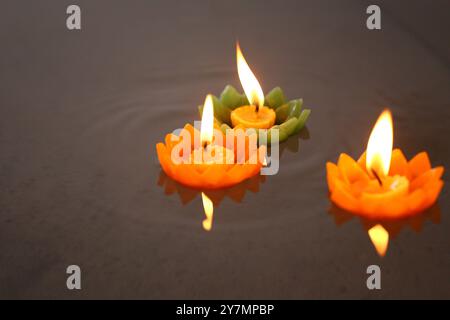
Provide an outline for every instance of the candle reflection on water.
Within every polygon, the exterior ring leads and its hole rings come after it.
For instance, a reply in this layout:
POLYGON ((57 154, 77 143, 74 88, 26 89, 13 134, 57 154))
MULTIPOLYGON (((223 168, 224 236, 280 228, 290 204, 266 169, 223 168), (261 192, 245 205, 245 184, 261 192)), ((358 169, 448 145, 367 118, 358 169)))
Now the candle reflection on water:
POLYGON ((166 195, 177 194, 183 206, 189 203, 200 195, 201 195, 204 212, 204 218, 202 218, 202 228, 206 231, 211 231, 213 226, 213 215, 214 207, 218 207, 225 198, 229 198, 236 203, 241 203, 243 200, 247 192, 258 193, 260 190, 260 185, 264 183, 266 179, 266 176, 260 175, 255 176, 239 184, 229 188, 213 190, 200 190, 187 187, 175 181, 169 177, 162 170, 158 179, 157 184, 163 188, 166 195))
POLYGON ((213 213, 214 208, 211 199, 202 192, 201 194, 202 196, 202 201, 204 209, 205 215, 206 216, 202 223, 204 230, 209 231, 212 229, 213 213))
POLYGON ((386 254, 389 246, 389 242, 394 240, 403 229, 409 227, 417 233, 421 233, 425 222, 429 220, 434 224, 440 224, 441 220, 441 211, 439 205, 436 204, 426 210, 420 215, 399 219, 369 219, 361 216, 357 217, 351 213, 344 210, 333 204, 332 204, 328 212, 334 219, 334 223, 338 226, 343 225, 350 221, 355 219, 359 220, 362 226, 367 233, 368 236, 377 253, 380 257, 384 257, 386 254))
POLYGON ((370 229, 368 231, 369 236, 377 252, 381 257, 385 256, 388 247, 389 241, 389 234, 387 230, 380 224, 376 225, 370 229))

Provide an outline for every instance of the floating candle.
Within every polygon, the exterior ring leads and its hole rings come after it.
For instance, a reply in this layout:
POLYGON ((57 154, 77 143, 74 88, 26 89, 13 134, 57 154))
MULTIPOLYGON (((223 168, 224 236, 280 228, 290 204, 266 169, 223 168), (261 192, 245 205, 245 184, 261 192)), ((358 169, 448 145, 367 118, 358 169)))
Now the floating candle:
POLYGON ((231 112, 231 120, 233 127, 240 125, 246 128, 268 129, 274 125, 276 119, 276 115, 274 110, 268 107, 264 106, 264 95, 261 86, 248 65, 243 55, 238 42, 236 48, 238 74, 246 96, 250 104, 238 107, 231 112))
POLYGON ((379 118, 370 136, 367 150, 357 162, 344 153, 340 155, 337 165, 327 162, 327 178, 331 201, 343 209, 371 218, 378 218, 387 219, 404 217, 416 214, 431 206, 437 199, 443 185, 441 178, 444 170, 442 166, 431 168, 430 161, 426 152, 421 152, 408 162, 400 149, 392 150, 393 140, 393 129, 391 113, 386 109, 379 118))
MULTIPOLYGON (((303 99, 286 100, 283 92, 280 87, 274 87, 265 97, 258 81, 248 65, 243 55, 238 43, 237 42, 236 47, 237 66, 239 78, 244 89, 244 94, 239 93, 233 86, 227 85, 224 89, 219 98, 212 95, 215 118, 215 123, 224 133, 229 129, 241 128, 244 129, 254 129, 257 133, 258 140, 263 144, 271 144, 273 139, 276 142, 286 141, 288 137, 297 133, 304 128, 306 122, 311 112, 311 109, 303 109, 303 99)), ((203 106, 199 106, 200 115, 202 115, 202 110, 203 106)))
POLYGON ((166 135, 165 143, 158 143, 156 147, 159 161, 165 173, 174 180, 191 187, 202 189, 214 189, 228 187, 241 182, 259 173, 265 158, 265 145, 257 148, 256 143, 254 149, 249 142, 251 136, 243 135, 243 143, 235 142, 238 138, 234 136, 226 136, 219 130, 214 130, 214 119, 212 98, 209 94, 205 101, 203 110, 200 137, 200 145, 196 147, 195 137, 199 135, 198 130, 188 123, 182 130, 179 136, 172 134, 166 135), (228 139, 233 139, 232 143, 227 143, 228 139), (245 150, 237 150, 243 146, 245 150), (230 144, 233 148, 226 148, 230 144))

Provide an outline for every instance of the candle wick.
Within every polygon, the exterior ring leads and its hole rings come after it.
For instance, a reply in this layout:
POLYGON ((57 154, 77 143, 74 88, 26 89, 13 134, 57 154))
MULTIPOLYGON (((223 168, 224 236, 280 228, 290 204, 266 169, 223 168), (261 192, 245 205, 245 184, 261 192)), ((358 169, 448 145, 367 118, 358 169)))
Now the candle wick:
POLYGON ((371 169, 373 170, 371 170, 372 172, 376 178, 380 186, 384 185, 383 184, 382 181, 378 175, 375 170, 371 169))
POLYGON ((203 149, 206 149, 208 145, 208 143, 209 142, 205 141, 203 143, 203 149))
POLYGON ((255 106, 257 114, 259 111, 259 104, 257 104, 255 106))

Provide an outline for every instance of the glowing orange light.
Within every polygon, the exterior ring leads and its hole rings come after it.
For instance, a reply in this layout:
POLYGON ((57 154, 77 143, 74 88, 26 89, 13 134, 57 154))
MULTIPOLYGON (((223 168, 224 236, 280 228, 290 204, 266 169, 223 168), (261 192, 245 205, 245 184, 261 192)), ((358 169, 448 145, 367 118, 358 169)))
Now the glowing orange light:
POLYGON ((244 57, 240 48, 239 43, 237 43, 236 46, 237 62, 237 66, 239 78, 247 98, 251 104, 260 107, 264 107, 264 94, 260 85, 258 81, 248 65, 244 57))
POLYGON ((381 225, 377 224, 368 231, 369 236, 378 254, 382 257, 385 255, 388 247, 389 239, 389 234, 385 228, 381 225))
POLYGON ((207 196, 202 192, 201 194, 202 196, 202 200, 205 214, 206 218, 204 219, 202 223, 204 230, 209 231, 212 229, 213 213, 213 204, 209 197, 207 196))
POLYGON ((385 110, 379 117, 372 131, 368 142, 366 160, 366 167, 369 174, 371 175, 375 173, 380 177, 384 177, 388 175, 391 161, 393 142, 393 123, 391 114, 389 110, 385 110))

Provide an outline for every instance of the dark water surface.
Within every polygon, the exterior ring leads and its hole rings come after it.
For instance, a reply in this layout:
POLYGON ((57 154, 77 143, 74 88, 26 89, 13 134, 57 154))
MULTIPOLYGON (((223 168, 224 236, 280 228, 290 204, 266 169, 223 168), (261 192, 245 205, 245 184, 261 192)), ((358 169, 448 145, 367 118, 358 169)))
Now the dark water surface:
POLYGON ((450 110, 450 85, 449 6, 447 1, 414 1, 382 2, 382 31, 368 31, 365 27, 367 1, 76 1, 82 7, 82 31, 68 31, 65 26, 67 1, 8 1, 2 4, 0 24, 1 55, 0 73, 0 298, 446 298, 450 298, 450 227, 449 174, 443 175, 446 183, 437 207, 421 219, 406 222, 397 227, 385 259, 379 259, 360 219, 331 211, 325 177, 325 161, 336 160, 341 151, 357 157, 364 151, 373 124, 383 107, 390 107, 394 115, 395 145, 402 148, 408 157, 427 149, 434 165, 450 167, 449 130, 450 110), (290 98, 302 97, 313 111, 303 136, 289 139, 282 154, 280 174, 253 181, 228 193, 215 209, 213 229, 209 233, 202 230, 203 211, 200 195, 181 190, 163 178, 156 158, 155 145, 168 132, 198 118, 196 107, 208 92, 218 94, 228 82, 240 88, 235 65, 235 41, 238 37, 247 59, 266 92, 279 84, 290 98), (75 292, 66 290, 66 266, 77 263, 82 269, 82 291, 75 292), (369 291, 366 287, 366 267, 378 263, 382 270, 382 291, 369 291))

